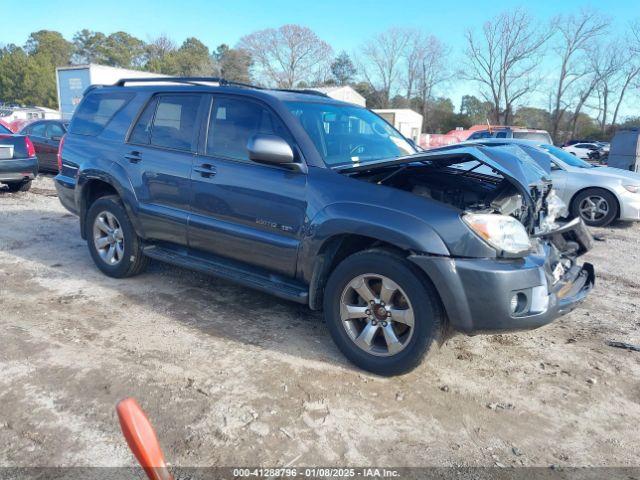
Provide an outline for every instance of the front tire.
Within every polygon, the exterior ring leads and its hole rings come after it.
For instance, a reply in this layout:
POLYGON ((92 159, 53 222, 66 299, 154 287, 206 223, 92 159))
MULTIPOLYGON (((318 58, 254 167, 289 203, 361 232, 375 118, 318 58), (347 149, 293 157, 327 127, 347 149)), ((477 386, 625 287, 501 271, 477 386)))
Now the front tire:
POLYGON ((589 226, 600 227, 604 227, 608 225, 616 219, 618 215, 618 205, 615 196, 610 192, 606 190, 598 188, 589 188, 576 195, 572 201, 571 206, 571 212, 574 217, 580 217, 589 226))
POLYGON ((327 325, 334 341, 343 354, 358 367, 379 375, 390 376, 408 372, 418 365, 440 334, 443 323, 443 315, 439 298, 434 288, 415 266, 401 256, 387 251, 375 249, 357 253, 343 260, 330 275, 324 293, 324 314, 327 325))
POLYGON ((142 252, 142 241, 137 235, 122 203, 118 196, 105 196, 95 201, 89 209, 85 225, 87 242, 90 253, 97 267, 108 276, 116 278, 123 278, 139 274, 146 268, 149 260, 142 252))

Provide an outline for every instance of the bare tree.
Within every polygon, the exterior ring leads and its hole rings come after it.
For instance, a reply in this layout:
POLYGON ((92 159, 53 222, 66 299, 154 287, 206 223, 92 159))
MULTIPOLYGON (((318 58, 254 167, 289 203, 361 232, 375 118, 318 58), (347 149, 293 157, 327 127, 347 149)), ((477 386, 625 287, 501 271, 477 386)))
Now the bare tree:
POLYGON ((405 50, 413 34, 411 30, 394 27, 371 38, 361 49, 361 57, 360 62, 361 70, 367 82, 373 87, 381 91, 383 95, 383 102, 388 106, 392 91, 397 82, 400 75, 401 64, 405 50))
POLYGON ((598 92, 600 100, 598 117, 600 124, 600 129, 604 134, 607 129, 607 121, 610 107, 615 104, 611 121, 611 126, 615 125, 626 92, 640 74, 640 63, 636 56, 628 46, 634 47, 630 39, 624 42, 625 48, 619 43, 612 43, 606 49, 606 62, 602 63, 598 88, 598 92))
POLYGON ((332 57, 332 48, 307 27, 288 24, 275 29, 267 29, 255 32, 241 38, 236 47, 247 52, 253 60, 258 76, 267 83, 283 88, 293 88, 302 82, 309 83, 314 81, 320 72, 328 71, 328 64, 332 57))
POLYGON ((449 61, 450 49, 435 36, 423 37, 417 58, 417 64, 416 87, 421 103, 422 112, 425 127, 430 124, 430 106, 434 96, 434 89, 439 85, 447 81, 451 78, 448 61, 449 61))
POLYGON ((640 48, 640 20, 631 25, 631 29, 630 38, 626 44, 630 45, 629 51, 623 60, 622 77, 618 97, 612 118, 611 125, 615 127, 621 107, 627 90, 635 84, 640 87, 640 83, 637 83, 640 78, 640 48))
POLYGON ((466 51, 469 67, 462 72, 462 76, 481 85, 484 98, 493 104, 493 121, 507 124, 511 121, 515 104, 533 90, 534 79, 533 73, 543 52, 543 47, 552 34, 553 29, 536 26, 531 17, 525 10, 517 9, 502 14, 483 25, 482 34, 478 37, 470 29, 466 33, 466 51))
MULTIPOLYGON (((557 141, 561 121, 567 110, 572 104, 580 107, 574 113, 572 120, 574 125, 581 108, 586 100, 582 98, 585 92, 583 87, 578 94, 577 105, 575 101, 575 87, 580 80, 587 76, 592 72, 590 63, 586 60, 593 44, 601 35, 605 34, 609 24, 607 19, 592 11, 584 10, 577 15, 554 19, 553 24, 559 32, 559 40, 553 49, 560 58, 560 67, 555 94, 553 98, 551 123, 552 137, 557 141), (572 93, 571 101, 567 98, 572 93)), ((589 96, 593 91, 593 77, 586 82, 591 88, 587 89, 589 96)))

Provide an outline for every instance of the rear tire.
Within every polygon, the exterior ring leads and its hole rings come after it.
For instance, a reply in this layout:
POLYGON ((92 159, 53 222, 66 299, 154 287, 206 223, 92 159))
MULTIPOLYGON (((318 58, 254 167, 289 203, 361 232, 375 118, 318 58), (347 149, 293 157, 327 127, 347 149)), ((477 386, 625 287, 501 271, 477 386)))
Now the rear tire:
POLYGON ((342 261, 331 274, 327 282, 324 294, 324 314, 327 325, 334 341, 343 354, 358 367, 382 376, 391 376, 409 372, 419 364, 441 332, 444 317, 438 295, 434 288, 416 267, 400 255, 383 250, 376 249, 356 253, 342 261))
POLYGON ((31 180, 24 180, 26 181, 8 183, 7 185, 10 192, 25 192, 29 190, 31 188, 32 182, 31 180))
POLYGON ((617 201, 614 195, 609 191, 599 188, 590 188, 584 190, 575 196, 571 203, 571 212, 573 216, 581 218, 588 226, 599 227, 607 226, 617 218, 619 209, 617 201))
POLYGON ((106 196, 98 199, 89 208, 85 225, 87 242, 90 253, 97 267, 108 276, 116 278, 123 278, 136 275, 144 271, 150 259, 143 254, 141 240, 137 235, 122 203, 118 196, 106 196))

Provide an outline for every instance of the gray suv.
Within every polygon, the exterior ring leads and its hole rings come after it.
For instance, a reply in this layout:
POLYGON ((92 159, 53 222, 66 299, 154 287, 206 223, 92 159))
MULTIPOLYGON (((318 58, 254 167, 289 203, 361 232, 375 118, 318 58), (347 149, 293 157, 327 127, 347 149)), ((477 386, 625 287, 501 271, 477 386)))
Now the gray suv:
POLYGON ((454 332, 469 334, 511 331, 540 327, 569 311, 585 297, 593 285, 594 273, 590 264, 578 265, 576 258, 590 248, 590 237, 581 221, 559 222, 560 211, 547 170, 513 149, 466 146, 419 152, 396 130, 372 111, 316 93, 266 89, 209 78, 125 79, 114 85, 90 87, 75 113, 60 149, 61 169, 55 180, 61 203, 79 217, 80 232, 99 270, 119 279, 141 273, 150 258, 219 276, 323 312, 330 332, 339 349, 359 367, 386 376, 414 369, 432 345, 454 332))

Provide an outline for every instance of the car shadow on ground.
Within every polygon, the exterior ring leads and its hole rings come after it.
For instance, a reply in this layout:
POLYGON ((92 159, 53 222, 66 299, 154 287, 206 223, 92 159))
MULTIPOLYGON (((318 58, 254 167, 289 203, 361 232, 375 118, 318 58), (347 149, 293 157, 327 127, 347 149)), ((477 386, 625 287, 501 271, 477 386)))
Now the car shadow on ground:
MULTIPOLYGON (((34 228, 28 242, 21 238, 0 242, 0 250, 26 260, 39 263, 48 284, 54 284, 56 277, 90 282, 90 289, 104 290, 124 308, 129 305, 164 316, 210 335, 305 359, 356 370, 342 355, 332 342, 320 312, 311 311, 306 305, 297 304, 220 279, 153 260, 145 273, 128 279, 111 279, 97 269, 79 232, 77 217, 65 212, 33 210, 20 210, 20 223, 34 228)), ((70 296, 83 302, 95 302, 100 309, 101 299, 86 293, 80 286, 77 292, 65 292, 64 296, 70 296)), ((135 321, 135 315, 130 319, 123 314, 120 321, 135 321)))

